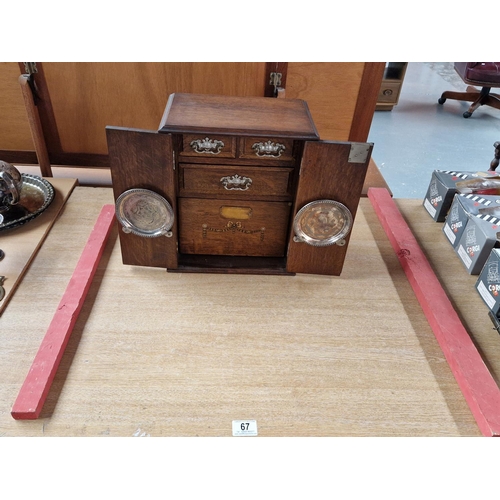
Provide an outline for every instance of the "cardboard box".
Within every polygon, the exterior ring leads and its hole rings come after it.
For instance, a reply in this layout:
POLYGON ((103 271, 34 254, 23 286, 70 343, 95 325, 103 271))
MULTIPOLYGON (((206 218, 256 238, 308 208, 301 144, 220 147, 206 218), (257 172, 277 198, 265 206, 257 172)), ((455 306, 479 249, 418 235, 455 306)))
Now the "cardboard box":
POLYGON ((479 214, 481 209, 493 206, 500 207, 500 196, 484 196, 473 194, 466 194, 457 193, 454 197, 448 214, 442 229, 448 240, 454 248, 456 248, 464 231, 470 216, 474 216, 479 214))
MULTIPOLYGON (((465 228, 459 240, 455 250, 470 275, 476 275, 480 273, 494 247, 498 247, 500 242, 496 239, 500 236, 500 217, 484 212, 469 217, 465 228)), ((500 210, 500 206, 499 207, 485 208, 480 210, 500 210)))
POLYGON ((431 217, 437 222, 444 222, 455 195, 458 191, 457 187, 457 183, 470 180, 474 180, 474 178, 499 178, 500 174, 494 171, 480 172, 476 171, 466 172, 449 171, 435 170, 432 175, 430 183, 424 200, 423 205, 431 217))
POLYGON ((477 291, 489 309, 495 317, 499 317, 500 307, 500 249, 493 249, 488 258, 480 274, 475 286, 477 291))

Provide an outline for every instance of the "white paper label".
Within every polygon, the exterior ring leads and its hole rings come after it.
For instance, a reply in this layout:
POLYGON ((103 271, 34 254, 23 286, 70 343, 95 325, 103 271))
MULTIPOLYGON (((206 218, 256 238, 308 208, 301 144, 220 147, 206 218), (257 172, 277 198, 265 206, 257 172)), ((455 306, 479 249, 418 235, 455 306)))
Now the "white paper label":
POLYGON ((478 286, 477 288, 481 296, 491 310, 495 305, 495 300, 488 291, 486 287, 483 282, 484 281, 481 281, 478 286))
POLYGON ((457 251, 458 254, 461 258, 465 265, 466 265, 467 269, 469 269, 472 263, 472 261, 471 259, 465 250, 462 245, 460 245, 457 251))
POLYGON ((428 199, 425 199, 424 204, 424 206, 432 217, 434 217, 436 213, 436 210, 432 205, 428 199))
POLYGON ((232 420, 232 432, 233 436, 258 436, 257 429, 257 425, 256 420, 232 420))
POLYGON ((452 229, 446 224, 444 226, 444 232, 452 244, 455 242, 456 238, 456 236, 452 229))

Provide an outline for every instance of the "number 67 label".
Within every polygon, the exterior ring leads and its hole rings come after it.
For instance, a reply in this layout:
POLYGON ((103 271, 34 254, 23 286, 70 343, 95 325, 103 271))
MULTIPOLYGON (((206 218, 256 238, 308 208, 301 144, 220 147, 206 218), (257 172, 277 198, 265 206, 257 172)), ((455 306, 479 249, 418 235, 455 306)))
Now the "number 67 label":
POLYGON ((257 425, 256 420, 232 420, 232 436, 258 436, 257 429, 257 425))

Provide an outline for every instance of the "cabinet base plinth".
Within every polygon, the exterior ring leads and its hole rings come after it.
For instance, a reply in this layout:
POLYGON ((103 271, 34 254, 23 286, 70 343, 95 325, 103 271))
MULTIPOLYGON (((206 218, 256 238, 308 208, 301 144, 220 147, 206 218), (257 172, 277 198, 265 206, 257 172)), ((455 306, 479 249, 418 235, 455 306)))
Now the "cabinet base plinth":
POLYGON ((296 274, 286 271, 286 258, 262 257, 224 256, 204 255, 179 255, 179 264, 177 269, 167 269, 168 272, 180 272, 232 274, 282 275, 293 276, 296 274))

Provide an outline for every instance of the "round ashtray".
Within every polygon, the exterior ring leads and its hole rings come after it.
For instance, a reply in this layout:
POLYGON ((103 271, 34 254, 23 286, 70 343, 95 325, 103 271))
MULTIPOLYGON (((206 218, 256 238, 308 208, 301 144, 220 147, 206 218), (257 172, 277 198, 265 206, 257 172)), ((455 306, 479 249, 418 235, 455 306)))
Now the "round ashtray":
POLYGON ((53 187, 47 180, 35 175, 27 174, 21 174, 22 180, 22 185, 19 202, 11 206, 6 210, 0 212, 0 231, 15 228, 25 224, 39 216, 46 210, 53 200, 55 196, 55 192, 53 187))
POLYGON ((313 246, 326 246, 335 244, 344 238, 352 228, 353 220, 352 214, 346 206, 338 202, 331 200, 317 200, 306 205, 298 211, 294 219, 294 230, 296 237, 296 241, 301 241, 313 246))
POLYGON ((151 238, 161 236, 172 236, 171 228, 174 222, 174 213, 172 208, 168 201, 160 195, 152 191, 145 189, 130 189, 121 194, 117 199, 115 205, 116 217, 122 226, 122 230, 126 233, 132 233, 138 236, 151 238))

